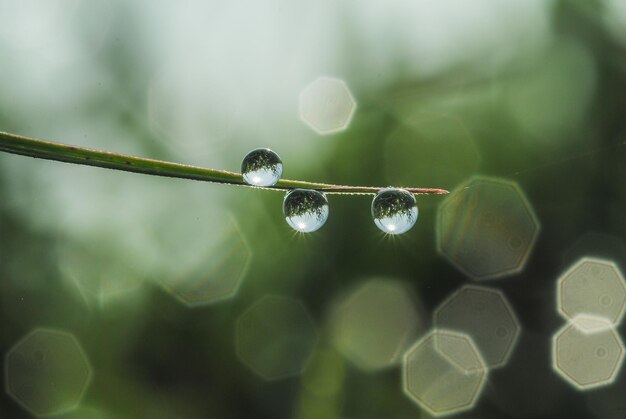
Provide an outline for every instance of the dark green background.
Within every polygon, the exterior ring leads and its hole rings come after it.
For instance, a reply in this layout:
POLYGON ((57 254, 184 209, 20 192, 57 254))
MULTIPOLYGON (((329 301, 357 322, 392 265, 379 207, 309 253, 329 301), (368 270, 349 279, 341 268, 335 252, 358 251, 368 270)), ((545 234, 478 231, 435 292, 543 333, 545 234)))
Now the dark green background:
MULTIPOLYGON (((282 194, 226 186, 147 177, 5 155, 0 157, 0 351, 2 355, 36 326, 73 332, 87 354, 95 374, 82 404, 101 411, 105 418, 310 418, 327 403, 343 418, 420 418, 420 409, 402 393, 399 367, 368 375, 338 358, 345 374, 335 400, 313 399, 299 377, 268 383, 254 375, 235 357, 234 322, 256 299, 270 292, 298 298, 306 307, 320 330, 319 347, 333 351, 326 324, 329 304, 336 295, 369 277, 390 277, 406 281, 428 313, 468 279, 437 253, 435 242, 436 209, 443 197, 419 196, 420 217, 415 228, 401 238, 385 239, 371 221, 368 197, 330 197, 330 219, 321 230, 309 236, 294 235, 281 217, 282 194), (207 252, 198 260, 219 261, 225 249, 202 249, 203 236, 216 208, 231 213, 251 252, 250 266, 235 298, 206 307, 187 308, 154 282, 159 275, 176 275, 175 264, 165 270, 158 262, 179 225, 187 228, 175 244, 184 252, 207 252), (57 252, 78 237, 91 243, 96 252, 93 270, 116 266, 143 281, 131 295, 106 304, 87 304, 63 278, 57 252), (63 200, 49 201, 61 183, 74 192, 68 196, 93 209, 91 218, 54 223, 64 211, 63 200), (140 249, 133 240, 145 230, 164 233, 148 240, 154 246, 140 249)), ((626 406, 624 373, 612 386, 588 392, 576 391, 551 370, 549 339, 562 324, 555 307, 555 280, 579 255, 602 256, 625 265, 622 240, 626 231, 626 95, 626 44, 608 26, 604 2, 564 0, 549 5, 550 36, 529 53, 510 45, 510 57, 497 67, 473 58, 426 74, 415 75, 399 57, 395 73, 380 75, 385 81, 372 86, 366 77, 368 48, 344 14, 339 39, 351 53, 337 75, 348 83, 359 106, 348 130, 329 137, 316 137, 291 113, 284 113, 299 129, 254 126, 233 132, 249 134, 245 142, 226 142, 217 158, 207 158, 207 167, 237 169, 238 159, 251 148, 269 146, 280 150, 280 140, 269 144, 267 138, 286 136, 285 177, 357 185, 431 186, 452 189, 475 173, 518 182, 541 222, 541 234, 522 273, 485 284, 505 291, 520 320, 523 333, 509 365, 493 372, 475 409, 457 416, 465 418, 542 417, 620 417, 626 406), (432 114, 445 118, 423 143, 411 141, 411 122, 432 114), (604 234, 582 243, 582 250, 571 247, 587 233, 604 234)), ((26 61, 10 47, 10 39, 0 46, 0 130, 173 161, 201 163, 204 156, 163 146, 166 136, 150 129, 145 107, 152 62, 144 47, 158 51, 134 10, 116 4, 109 31, 83 71, 96 67, 107 77, 106 88, 98 87, 97 75, 91 84, 72 88, 92 90, 88 100, 65 104, 62 111, 11 84, 26 61)), ((28 414, 4 393, 0 397, 0 418, 26 418, 28 414)), ((59 83, 72 86, 70 70, 59 83)), ((460 14, 472 1, 458 4, 460 14)), ((91 42, 77 34, 79 42, 91 42)))

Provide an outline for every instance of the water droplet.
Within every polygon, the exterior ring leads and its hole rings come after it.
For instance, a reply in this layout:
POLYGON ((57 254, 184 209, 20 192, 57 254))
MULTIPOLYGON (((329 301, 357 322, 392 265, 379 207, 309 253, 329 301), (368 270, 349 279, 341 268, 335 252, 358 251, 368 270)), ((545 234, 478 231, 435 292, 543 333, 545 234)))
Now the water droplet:
POLYGON ((245 156, 242 162, 241 169, 244 181, 249 184, 254 186, 267 187, 276 184, 282 175, 283 166, 280 157, 272 150, 264 148, 260 148, 251 151, 245 156))
POLYGON ((418 217, 418 210, 415 198, 411 193, 403 189, 391 188, 380 190, 373 200, 371 209, 375 224, 382 231, 389 234, 401 234, 411 229, 415 223, 418 217))
POLYGON ((283 205, 283 210, 287 222, 294 230, 307 233, 315 231, 322 227, 328 219, 329 211, 328 201, 325 194, 315 190, 299 189, 294 189, 286 193, 283 205))

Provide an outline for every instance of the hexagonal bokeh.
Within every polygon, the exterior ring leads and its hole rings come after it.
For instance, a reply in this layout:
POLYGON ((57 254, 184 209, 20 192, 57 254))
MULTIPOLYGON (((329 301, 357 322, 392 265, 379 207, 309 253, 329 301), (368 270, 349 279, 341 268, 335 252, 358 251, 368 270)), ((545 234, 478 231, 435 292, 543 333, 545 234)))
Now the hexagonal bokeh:
POLYGON ((598 317, 592 318, 582 315, 576 317, 557 332, 553 339, 553 367, 557 373, 574 386, 584 390, 612 383, 619 373, 624 359, 624 346, 619 336, 612 326, 609 320, 598 317))
POLYGON ((191 307, 202 306, 218 302, 232 297, 236 294, 247 271, 251 256, 249 248, 235 220, 228 218, 223 221, 228 225, 219 233, 219 237, 212 236, 213 243, 206 249, 191 248, 187 251, 195 254, 192 261, 188 263, 189 269, 178 274, 165 277, 160 277, 159 281, 165 290, 186 305, 191 307))
POLYGON ((82 298, 89 305, 96 304, 101 306, 137 290, 148 275, 147 269, 143 267, 143 259, 135 257, 137 253, 120 245, 119 241, 108 240, 104 237, 90 237, 86 240, 64 241, 58 249, 59 267, 64 279, 79 292, 82 298), (109 262, 115 260, 114 264, 109 262))
POLYGON ((267 295, 257 301, 239 317, 236 323, 236 352, 240 360, 259 376, 267 380, 274 380, 299 374, 303 371, 313 352, 317 339, 317 332, 314 324, 304 306, 297 300, 283 296, 267 295))
POLYGON ((345 82, 341 80, 327 77, 319 77, 304 88, 300 95, 300 117, 307 125, 319 134, 325 135, 334 133, 345 130, 349 125, 356 108, 356 103, 345 82))
POLYGON ((576 316, 581 314, 599 316, 608 320, 613 324, 618 324, 622 319, 626 305, 626 285, 622 274, 616 264, 607 260, 591 258, 582 258, 561 275, 557 282, 557 306, 560 314, 567 319, 572 319, 576 316))
POLYGON ((471 337, 484 359, 489 368, 505 366, 518 340, 520 329, 518 320, 510 304, 502 292, 491 288, 467 285, 463 287, 453 294, 436 309, 433 318, 436 327, 466 334, 471 337))
POLYGON ((393 365, 400 360, 401 356, 423 327, 423 323, 419 316, 413 301, 404 283, 395 280, 376 278, 362 283, 337 303, 331 315, 332 339, 339 352, 363 370, 376 370, 393 365))
POLYGON ((445 199, 439 207, 437 221, 437 244, 439 252, 466 275, 475 280, 486 280, 499 278, 517 273, 523 269, 536 241, 540 228, 539 223, 529 203, 517 183, 500 179, 475 176, 460 186, 445 199))
POLYGON ((398 185, 409 185, 414 184, 416 179, 428 179, 428 183, 441 187, 452 188, 476 172, 480 162, 480 155, 471 135, 460 119, 449 116, 435 113, 420 112, 414 115, 391 133, 385 142, 384 154, 385 172, 388 183, 398 185))
POLYGON ((37 416, 58 414, 72 410, 78 406, 87 388, 91 378, 91 369, 87 358, 79 344, 73 335, 61 331, 37 328, 14 345, 7 354, 5 360, 5 384, 7 393, 28 411, 37 416))
POLYGON ((403 387, 406 394, 421 407, 431 414, 437 416, 456 413, 471 409, 475 404, 481 393, 487 378, 488 369, 470 336, 446 330, 434 330, 409 349, 404 356, 403 373, 403 387))

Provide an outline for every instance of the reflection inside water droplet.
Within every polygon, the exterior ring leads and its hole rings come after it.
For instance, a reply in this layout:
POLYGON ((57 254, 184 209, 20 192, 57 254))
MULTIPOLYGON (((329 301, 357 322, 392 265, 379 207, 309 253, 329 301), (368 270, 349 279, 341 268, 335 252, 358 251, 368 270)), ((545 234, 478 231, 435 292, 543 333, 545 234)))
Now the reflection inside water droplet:
POLYGON ((315 231, 322 227, 328 219, 329 211, 328 202, 326 196, 322 193, 315 190, 295 189, 288 192, 285 196, 283 207, 284 214, 287 222, 294 230, 307 233, 315 231))
POLYGON ((401 234, 411 229, 414 225, 418 217, 418 210, 415 198, 410 192, 402 189, 392 188, 388 188, 378 192, 373 201, 371 209, 375 224, 382 231, 389 234, 401 234))
POLYGON ((281 159, 274 151, 265 148, 261 148, 250 151, 245 157, 242 162, 241 169, 244 181, 251 185, 265 187, 275 185, 281 177, 283 168, 281 159))

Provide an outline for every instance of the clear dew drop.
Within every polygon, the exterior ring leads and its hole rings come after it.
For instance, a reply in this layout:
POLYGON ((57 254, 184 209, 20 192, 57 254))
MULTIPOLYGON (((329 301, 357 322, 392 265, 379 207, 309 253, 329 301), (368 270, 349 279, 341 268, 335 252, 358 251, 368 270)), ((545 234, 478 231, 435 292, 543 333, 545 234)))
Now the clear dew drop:
POLYGON ((244 158, 241 167, 241 171, 244 181, 249 184, 254 186, 267 187, 276 184, 282 175, 283 167, 280 157, 272 150, 264 148, 261 148, 250 151, 244 158))
POLYGON ((299 232, 309 233, 317 230, 325 224, 329 215, 329 210, 328 201, 325 194, 315 190, 301 189, 295 189, 288 192, 285 196, 283 204, 283 209, 286 220, 290 227, 299 232))
POLYGON ((412 228, 416 222, 418 217, 418 209, 414 195, 404 189, 388 188, 379 191, 373 200, 371 209, 374 222, 379 229, 388 234, 401 234, 406 232, 412 228))

